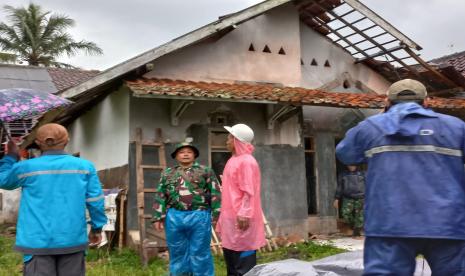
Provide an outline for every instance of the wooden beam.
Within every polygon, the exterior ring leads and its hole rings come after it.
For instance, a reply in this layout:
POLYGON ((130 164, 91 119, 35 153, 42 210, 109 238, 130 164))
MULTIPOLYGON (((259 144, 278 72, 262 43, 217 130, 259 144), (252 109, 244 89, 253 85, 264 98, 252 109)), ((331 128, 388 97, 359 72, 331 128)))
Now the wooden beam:
MULTIPOLYGON (((343 36, 337 32, 334 32, 332 33, 339 37, 339 39, 341 39, 345 42, 350 45, 354 45, 352 47, 357 51, 362 52, 360 53, 367 57, 367 54, 361 51, 361 49, 356 46, 351 42, 343 36)), ((318 22, 330 30, 332 30, 333 29, 324 22, 322 21, 318 22)), ((315 4, 319 5, 318 3, 314 2, 315 4)), ((313 17, 317 19, 319 18, 315 17, 313 17)))
POLYGON ((359 1, 357 0, 344 0, 346 3, 368 18, 375 23, 405 44, 411 48, 419 50, 423 48, 417 44, 401 32, 370 9, 359 1))
MULTIPOLYGON (((390 62, 397 62, 408 70, 413 74, 419 78, 421 78, 421 77, 417 70, 414 68, 408 65, 404 62, 391 53, 393 52, 392 51, 388 51, 385 47, 371 37, 364 33, 359 31, 361 30, 357 28, 358 27, 352 25, 343 18, 342 18, 336 14, 333 10, 327 10, 328 13, 337 18, 343 23, 349 26, 360 35, 370 42, 375 45, 383 51, 394 60, 390 62)), ((353 48, 366 57, 368 56, 366 52, 361 51, 358 47, 354 46, 351 48, 353 48)), ((314 2, 315 4, 319 5, 318 3, 314 2)), ((358 1, 355 2, 359 3, 358 1)), ((393 35, 392 32, 391 35, 393 35)), ((404 47, 407 48, 409 47, 404 47)))
MULTIPOLYGON (((383 46, 394 42, 398 40, 397 39, 393 39, 395 40, 392 40, 385 42, 381 44, 378 44, 381 45, 383 46)), ((378 45, 375 45, 373 46, 372 46, 368 48, 362 49, 362 51, 366 51, 365 52, 378 47, 378 45)), ((355 53, 354 54, 354 55, 359 53, 357 52, 355 53)), ((360 42, 355 43, 358 44, 362 42, 360 42)), ((366 41, 368 40, 363 40, 366 41)))
POLYGON ((430 71, 435 75, 446 83, 447 83, 447 85, 452 87, 453 88, 459 86, 442 74, 432 66, 430 65, 413 52, 411 49, 405 48, 406 52, 411 55, 414 59, 426 69, 430 71))
POLYGON ((358 59, 354 62, 357 63, 355 64, 363 62, 369 59, 370 59, 383 55, 394 52, 400 50, 404 49, 408 46, 404 45, 400 45, 389 49, 380 51, 376 53, 363 58, 358 59))

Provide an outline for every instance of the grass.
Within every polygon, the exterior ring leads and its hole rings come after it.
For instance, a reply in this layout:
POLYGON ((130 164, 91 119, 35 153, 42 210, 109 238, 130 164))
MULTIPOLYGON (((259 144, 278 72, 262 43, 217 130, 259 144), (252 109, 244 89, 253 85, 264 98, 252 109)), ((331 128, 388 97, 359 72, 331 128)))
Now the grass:
MULTIPOLYGON (((125 249, 120 252, 116 251, 108 251, 104 249, 90 250, 87 256, 87 276, 119 276, 123 275, 138 276, 160 276, 167 275, 168 261, 158 258, 151 261, 146 269, 140 267, 140 260, 138 255, 133 251, 129 249, 125 249)), ((344 250, 336 248, 330 245, 318 245, 310 241, 271 252, 258 253, 258 263, 263 263, 291 258, 299 259, 309 261, 344 252, 344 250)), ((12 250, 14 238, 7 235, 0 235, 0 276, 17 276, 22 275, 22 256, 12 250)), ((222 257, 215 256, 215 270, 217 276, 226 276, 226 268, 222 257)))

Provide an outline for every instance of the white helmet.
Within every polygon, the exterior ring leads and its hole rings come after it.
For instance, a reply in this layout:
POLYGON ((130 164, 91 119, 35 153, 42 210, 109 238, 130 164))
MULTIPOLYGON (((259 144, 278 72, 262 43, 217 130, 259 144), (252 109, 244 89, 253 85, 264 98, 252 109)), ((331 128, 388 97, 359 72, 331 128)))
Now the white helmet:
POLYGON ((244 124, 237 124, 231 127, 227 126, 223 127, 229 132, 236 138, 242 142, 251 143, 254 137, 254 133, 252 129, 248 126, 244 124))

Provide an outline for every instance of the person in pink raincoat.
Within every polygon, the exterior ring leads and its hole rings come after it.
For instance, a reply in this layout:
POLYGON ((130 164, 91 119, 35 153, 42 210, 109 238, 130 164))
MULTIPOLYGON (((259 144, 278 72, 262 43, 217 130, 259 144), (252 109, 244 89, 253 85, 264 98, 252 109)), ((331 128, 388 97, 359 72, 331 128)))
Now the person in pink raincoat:
POLYGON ((260 195, 260 171, 259 166, 256 160, 252 155, 254 148, 251 144, 254 136, 253 130, 245 124, 237 124, 232 127, 224 127, 230 132, 227 142, 227 149, 232 152, 232 157, 227 162, 224 169, 222 179, 222 203, 219 220, 216 229, 220 234, 222 242, 227 271, 227 276, 238 276, 243 275, 253 268, 256 264, 256 250, 264 246, 266 242, 265 237, 263 218, 260 195))

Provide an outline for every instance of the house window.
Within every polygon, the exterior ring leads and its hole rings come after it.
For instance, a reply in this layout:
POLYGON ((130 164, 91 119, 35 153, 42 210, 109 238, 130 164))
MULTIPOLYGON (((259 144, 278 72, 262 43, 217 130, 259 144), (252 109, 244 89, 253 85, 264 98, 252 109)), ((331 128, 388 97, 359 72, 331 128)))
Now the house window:
POLYGON ((227 138, 229 133, 223 130, 211 130, 210 133, 209 138, 210 160, 210 164, 212 168, 220 180, 227 161, 231 157, 231 153, 227 150, 226 145, 227 138))
POLYGON ((315 152, 314 137, 304 137, 305 147, 305 161, 307 185, 307 196, 308 214, 313 215, 317 214, 317 186, 315 168, 315 152))

